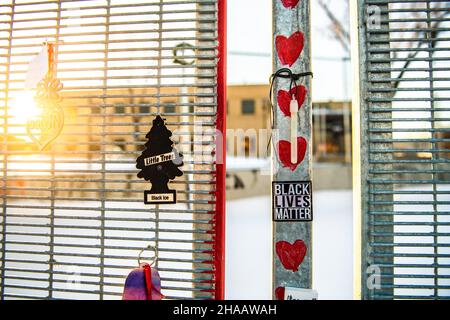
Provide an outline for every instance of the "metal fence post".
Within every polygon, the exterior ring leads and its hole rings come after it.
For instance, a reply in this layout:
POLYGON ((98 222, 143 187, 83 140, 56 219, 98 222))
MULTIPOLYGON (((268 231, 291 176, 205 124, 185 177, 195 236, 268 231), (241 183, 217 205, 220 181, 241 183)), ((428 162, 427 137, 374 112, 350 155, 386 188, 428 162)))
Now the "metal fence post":
MULTIPOLYGON (((285 292, 283 288, 290 287, 308 289, 312 287, 312 222, 305 222, 291 221, 289 222, 274 222, 273 229, 273 288, 272 292, 275 299, 283 299, 279 292, 285 292), (287 270, 281 261, 276 249, 278 242, 283 241, 292 244, 301 239, 306 246, 306 254, 297 271, 287 270)), ((311 173, 312 163, 312 141, 311 137, 312 123, 311 82, 310 77, 303 77, 296 84, 303 85, 307 91, 305 100, 298 112, 298 126, 297 137, 303 137, 307 142, 306 152, 303 160, 293 171, 280 165, 277 145, 280 140, 290 140, 290 124, 291 118, 284 115, 274 100, 274 130, 272 159, 273 181, 312 181, 311 173)), ((273 0, 273 31, 274 35, 273 42, 274 47, 273 62, 274 72, 289 65, 282 65, 276 45, 277 36, 283 36, 287 38, 297 32, 301 32, 304 37, 304 47, 296 61, 289 68, 295 73, 312 71, 310 65, 311 60, 310 51, 310 1, 300 1, 296 4, 288 4, 280 0, 273 0)), ((275 101, 279 90, 289 91, 290 85, 290 79, 274 79, 273 93, 275 101)), ((292 46, 302 46, 298 41, 292 46)))

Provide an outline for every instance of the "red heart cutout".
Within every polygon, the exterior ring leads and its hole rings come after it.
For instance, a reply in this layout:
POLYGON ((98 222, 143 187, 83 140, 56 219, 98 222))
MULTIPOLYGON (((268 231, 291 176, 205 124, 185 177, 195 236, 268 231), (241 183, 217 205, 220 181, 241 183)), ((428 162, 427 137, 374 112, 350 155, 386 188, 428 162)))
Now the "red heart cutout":
POLYGON ((284 37, 286 36, 278 35, 276 38, 276 47, 280 61, 283 65, 287 65, 292 66, 298 58, 303 50, 304 44, 304 34, 300 32, 296 32, 288 38, 284 37))
POLYGON ((293 8, 298 4, 299 0, 281 0, 284 6, 284 7, 289 8, 293 8))
POLYGON ((303 160, 305 156, 307 147, 307 140, 302 137, 297 137, 297 163, 291 163, 291 142, 283 140, 279 141, 277 147, 278 151, 279 159, 283 166, 283 167, 290 168, 291 171, 295 171, 297 167, 303 160))
POLYGON ((277 96, 278 105, 284 115, 289 117, 291 116, 290 109, 290 103, 292 99, 292 95, 295 95, 297 101, 300 109, 305 101, 307 90, 304 86, 300 85, 291 89, 289 92, 284 90, 279 90, 277 96))
POLYGON ((300 265, 303 261, 307 252, 307 248, 303 240, 297 240, 292 244, 285 241, 280 241, 276 243, 276 252, 283 266, 288 270, 292 270, 293 272, 297 272, 300 265))
POLYGON ((285 292, 285 288, 283 287, 277 287, 275 291, 275 296, 277 300, 284 300, 285 292))

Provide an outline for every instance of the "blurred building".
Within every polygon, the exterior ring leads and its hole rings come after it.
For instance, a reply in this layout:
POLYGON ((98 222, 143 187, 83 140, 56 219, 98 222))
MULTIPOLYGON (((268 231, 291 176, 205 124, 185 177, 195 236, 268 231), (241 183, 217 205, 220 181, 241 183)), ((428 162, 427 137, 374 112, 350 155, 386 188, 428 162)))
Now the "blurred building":
MULTIPOLYGON (((322 101, 313 103, 313 150, 315 162, 351 163, 351 101, 322 101)), ((270 128, 271 107, 269 99, 269 85, 233 85, 228 87, 227 122, 227 129, 241 129, 245 131, 254 129, 258 131, 270 128)), ((259 133, 255 136, 251 130, 247 135, 240 136, 232 135, 227 136, 227 154, 231 156, 247 156, 256 154, 260 158, 266 157, 267 146, 269 135, 259 133)))
MULTIPOLYGON (((156 93, 143 89, 126 89, 108 93, 108 98, 104 100, 102 92, 87 91, 83 92, 64 91, 62 104, 65 115, 65 125, 59 138, 52 143, 55 153, 70 155, 71 152, 92 157, 103 148, 111 158, 115 154, 139 151, 145 141, 145 135, 150 128, 154 113, 161 113, 169 124, 182 121, 183 115, 193 113, 196 101, 194 97, 180 104, 177 88, 163 88, 159 94, 160 98, 156 100, 156 93), (105 123, 100 122, 104 113, 106 117, 105 123), (80 118, 85 120, 80 124, 80 118)), ((267 145, 270 135, 271 107, 269 99, 269 85, 233 85, 228 87, 227 116, 227 128, 229 132, 227 139, 227 155, 263 158, 267 157, 267 145)), ((313 102, 313 142, 314 162, 351 163, 351 103, 339 101, 313 102)), ((25 126, 14 138, 15 142, 9 144, 10 149, 28 150, 33 151, 35 147, 31 140, 26 138, 25 126)))
MULTIPOLYGON (((94 167, 104 158, 114 162, 114 179, 125 180, 134 170, 134 160, 142 149, 155 114, 160 113, 165 118, 169 128, 179 128, 184 116, 193 113, 196 103, 195 95, 184 101, 180 99, 179 88, 161 88, 159 94, 148 89, 119 89, 106 95, 99 91, 63 91, 63 100, 62 104, 65 115, 65 123, 62 133, 52 144, 53 153, 58 155, 58 161, 70 163, 87 157, 94 167)), ((270 184, 270 176, 258 174, 263 170, 268 170, 269 163, 267 146, 270 135, 271 108, 268 85, 233 85, 228 87, 227 118, 227 151, 229 172, 227 182, 227 187, 230 195, 248 196, 253 191, 258 194, 264 193, 270 184)), ((314 176, 316 188, 346 188, 350 186, 351 176, 351 118, 349 102, 324 102, 313 103, 313 147, 315 166, 314 176)), ((25 158, 28 151, 30 155, 36 154, 37 148, 27 136, 25 124, 16 128, 17 134, 11 136, 8 145, 9 151, 20 151, 25 158)), ((191 142, 183 145, 181 139, 193 139, 192 137, 174 134, 173 139, 183 153, 193 151, 191 142)), ((93 168, 85 168, 86 176, 74 178, 68 163, 66 174, 72 178, 88 179, 93 168)), ((110 187, 126 189, 126 185, 111 185, 110 187)), ((194 125, 187 125, 182 130, 193 130, 194 125)), ((43 162, 52 155, 43 153, 43 162)), ((77 182, 67 182, 68 188, 77 182)), ((39 184, 29 180, 29 184, 39 184)), ((97 188, 92 182, 92 189, 97 188)))

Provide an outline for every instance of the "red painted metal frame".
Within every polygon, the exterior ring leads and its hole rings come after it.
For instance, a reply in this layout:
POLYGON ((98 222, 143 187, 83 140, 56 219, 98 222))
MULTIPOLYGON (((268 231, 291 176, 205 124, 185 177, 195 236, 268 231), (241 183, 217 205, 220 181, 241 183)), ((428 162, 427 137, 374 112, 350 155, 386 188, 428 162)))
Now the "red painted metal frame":
POLYGON ((215 300, 223 300, 225 296, 225 186, 226 164, 226 87, 227 83, 226 78, 226 60, 227 56, 226 31, 227 25, 226 21, 227 17, 227 0, 218 0, 218 46, 217 91, 218 107, 216 125, 217 133, 216 148, 221 149, 216 151, 216 206, 215 229, 215 300))

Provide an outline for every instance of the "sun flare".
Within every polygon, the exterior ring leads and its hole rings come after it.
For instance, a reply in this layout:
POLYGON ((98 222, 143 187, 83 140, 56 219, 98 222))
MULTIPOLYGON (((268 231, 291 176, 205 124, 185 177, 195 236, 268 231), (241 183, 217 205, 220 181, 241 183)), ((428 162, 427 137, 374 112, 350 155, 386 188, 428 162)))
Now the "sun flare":
POLYGON ((26 127, 28 120, 39 116, 42 112, 41 108, 38 107, 36 102, 34 98, 35 96, 35 92, 30 90, 31 91, 24 91, 17 93, 17 95, 13 97, 10 103, 8 110, 9 116, 10 116, 8 121, 10 125, 9 128, 9 133, 14 135, 19 138, 23 139, 27 141, 32 141, 27 135, 26 127))

